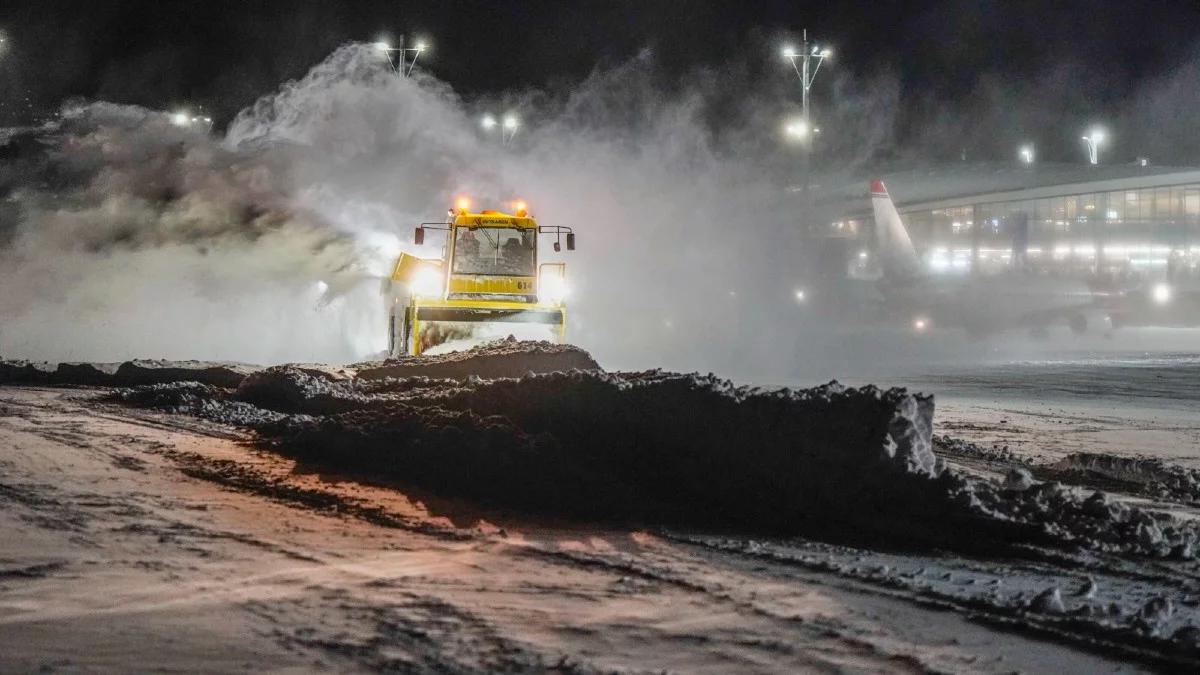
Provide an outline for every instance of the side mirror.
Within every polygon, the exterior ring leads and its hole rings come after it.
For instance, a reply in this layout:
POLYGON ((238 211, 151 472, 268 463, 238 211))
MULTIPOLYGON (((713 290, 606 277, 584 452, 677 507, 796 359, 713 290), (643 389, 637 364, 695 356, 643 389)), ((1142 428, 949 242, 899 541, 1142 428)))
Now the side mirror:
POLYGON ((425 229, 422 227, 416 227, 414 235, 414 243, 417 245, 422 245, 424 241, 425 229))
POLYGON ((567 250, 571 251, 575 250, 575 235, 572 231, 566 234, 567 250))
POLYGON ((556 253, 561 251, 561 246, 559 242, 555 241, 553 244, 553 249, 556 253))

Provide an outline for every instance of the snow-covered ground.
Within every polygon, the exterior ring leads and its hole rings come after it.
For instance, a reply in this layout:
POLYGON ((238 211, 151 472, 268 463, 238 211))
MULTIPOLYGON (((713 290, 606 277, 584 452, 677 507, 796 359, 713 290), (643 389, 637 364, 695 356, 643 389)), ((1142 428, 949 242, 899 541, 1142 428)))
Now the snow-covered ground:
MULTIPOLYGON (((254 446, 248 433, 205 417, 219 400, 200 400, 194 416, 125 407, 92 389, 0 386, 0 671, 258 670, 341 670, 785 672, 820 670, 983 672, 1129 672, 1200 665, 1197 566, 1192 549, 1149 555, 1094 544, 1075 548, 1018 540, 1007 554, 954 554, 928 545, 884 546, 864 530, 858 543, 679 529, 602 526, 481 507, 418 490, 344 475, 254 446)), ((1196 505, 1181 465, 1197 464, 1196 355, 1130 355, 1113 360, 1074 356, 926 369, 886 381, 937 394, 936 449, 955 473, 1018 483, 1060 480, 1068 487, 1009 493, 1014 508, 1053 511, 1100 488, 1109 496, 1083 504, 1117 514, 1130 506, 1191 518, 1196 505), (1169 462, 1114 465, 1105 457, 1155 454, 1169 462), (1084 461, 1072 454, 1084 451, 1102 458, 1084 461)), ((323 385, 304 394, 323 406, 351 400, 323 385)), ((1143 521, 1134 537, 1153 549, 1161 522, 1143 521)), ((928 528, 937 531, 945 514, 929 513, 928 528)), ((262 377, 261 391, 274 392, 280 381, 262 377)))
POLYGON ((1123 456, 1152 456, 1200 469, 1200 343, 1194 352, 1084 352, 1052 354, 1014 360, 940 366, 928 369, 910 368, 907 373, 885 376, 883 384, 895 384, 934 394, 937 401, 936 432, 990 446, 999 445, 1035 459, 1052 460, 1073 452, 1106 453, 1123 456))

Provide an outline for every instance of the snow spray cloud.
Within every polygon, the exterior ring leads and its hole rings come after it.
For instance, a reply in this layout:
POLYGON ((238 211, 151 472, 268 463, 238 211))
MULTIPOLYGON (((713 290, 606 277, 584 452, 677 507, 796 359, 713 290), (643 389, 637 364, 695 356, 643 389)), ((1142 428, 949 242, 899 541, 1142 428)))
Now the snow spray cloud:
MULTIPOLYGON (((719 138, 705 120, 720 85, 714 75, 701 73, 671 96, 656 91, 645 57, 591 77, 558 99, 543 94, 540 109, 507 148, 478 129, 478 110, 433 77, 397 78, 369 45, 349 45, 236 116, 222 140, 174 126, 166 114, 100 103, 67 107, 61 122, 35 133, 37 150, 8 165, 0 187, 10 195, 0 217, 1 355, 52 359, 195 358, 255 361, 310 360, 341 361, 372 356, 385 345, 386 310, 378 286, 400 249, 436 256, 441 244, 433 240, 420 251, 410 243, 414 223, 438 219, 457 196, 468 195, 480 209, 524 199, 542 223, 572 225, 579 234, 579 251, 561 254, 571 280, 570 337, 609 367, 667 366, 737 373, 769 373, 797 346, 804 319, 794 300, 796 198, 784 189, 791 177, 775 133, 782 117, 776 91, 738 104, 745 124, 771 130, 765 136, 735 132, 719 138)), ((875 138, 886 124, 864 119, 864 135, 875 138)))

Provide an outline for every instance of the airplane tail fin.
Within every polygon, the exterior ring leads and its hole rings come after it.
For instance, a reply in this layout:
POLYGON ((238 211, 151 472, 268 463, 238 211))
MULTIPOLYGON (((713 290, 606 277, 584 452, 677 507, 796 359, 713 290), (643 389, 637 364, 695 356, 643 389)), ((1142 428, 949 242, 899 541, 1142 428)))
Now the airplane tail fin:
POLYGON ((921 264, 908 233, 881 179, 874 179, 871 183, 871 195, 875 221, 876 241, 885 278, 910 278, 920 275, 921 264))

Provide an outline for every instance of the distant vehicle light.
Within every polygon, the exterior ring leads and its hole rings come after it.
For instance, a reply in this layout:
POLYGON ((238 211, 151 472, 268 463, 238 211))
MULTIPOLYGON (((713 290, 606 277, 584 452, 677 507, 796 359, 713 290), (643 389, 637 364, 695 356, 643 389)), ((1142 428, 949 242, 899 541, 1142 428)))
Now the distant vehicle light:
POLYGON ((1170 303, 1172 296, 1172 289, 1170 285, 1166 283, 1157 283, 1152 289, 1151 296, 1154 302, 1159 305, 1164 305, 1170 303))

